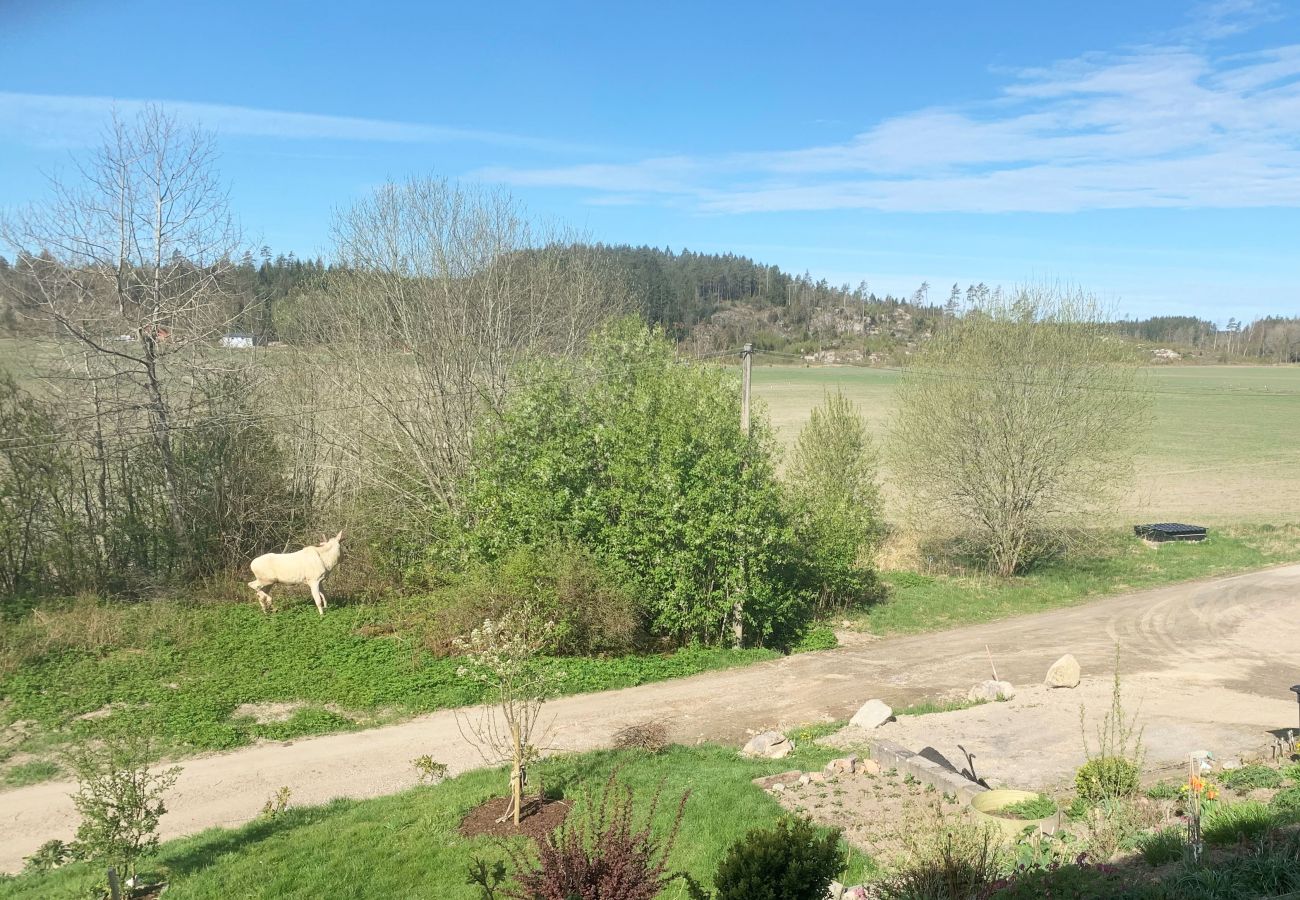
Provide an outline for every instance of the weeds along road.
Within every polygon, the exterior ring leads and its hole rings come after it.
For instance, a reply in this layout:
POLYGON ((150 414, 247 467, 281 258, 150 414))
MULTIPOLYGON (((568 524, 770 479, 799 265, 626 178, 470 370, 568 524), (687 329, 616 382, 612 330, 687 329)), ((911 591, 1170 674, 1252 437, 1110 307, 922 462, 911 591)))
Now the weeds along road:
MULTIPOLYGON (((1192 741, 1207 727, 1216 739, 1264 742, 1268 730, 1296 727, 1296 702, 1288 690, 1300 677, 1300 564, 1127 594, 1069 608, 922 635, 869 641, 736 669, 614 691, 566 697, 546 706, 555 721, 547 745, 557 751, 582 751, 607 746, 612 733, 629 724, 650 719, 666 719, 675 741, 739 744, 750 731, 847 718, 866 700, 879 697, 897 708, 922 699, 963 694, 975 682, 988 678, 990 652, 1001 677, 1019 686, 1038 685, 1052 662, 1066 651, 1076 655, 1086 676, 1105 678, 1112 672, 1116 644, 1121 645, 1126 682, 1149 692, 1141 713, 1183 722, 1192 741)), ((336 797, 367 798, 407 789, 418 782, 410 760, 425 753, 448 765, 452 775, 485 764, 461 735, 452 712, 446 710, 388 727, 259 746, 186 760, 160 827, 164 838, 190 834, 212 826, 234 826, 255 818, 268 797, 283 785, 291 788, 293 805, 319 804, 336 797)), ((76 822, 68 782, 52 782, 0 793, 0 870, 12 872, 47 839, 72 837, 76 822)), ((1073 735, 1078 736, 1078 700, 1063 697, 1073 735)))

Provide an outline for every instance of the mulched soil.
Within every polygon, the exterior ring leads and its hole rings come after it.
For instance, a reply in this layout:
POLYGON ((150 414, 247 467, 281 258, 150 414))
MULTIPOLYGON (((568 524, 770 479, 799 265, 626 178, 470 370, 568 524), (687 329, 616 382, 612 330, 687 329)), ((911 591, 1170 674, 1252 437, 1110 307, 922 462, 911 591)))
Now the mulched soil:
POLYGON ((521 835, 534 838, 542 837, 561 825, 569 812, 568 801, 539 797, 525 798, 518 829, 514 824, 512 817, 501 823, 495 821, 505 813, 510 802, 508 797, 497 797, 490 799, 469 812, 461 822, 459 829, 462 836, 471 837, 481 835, 508 837, 521 835))

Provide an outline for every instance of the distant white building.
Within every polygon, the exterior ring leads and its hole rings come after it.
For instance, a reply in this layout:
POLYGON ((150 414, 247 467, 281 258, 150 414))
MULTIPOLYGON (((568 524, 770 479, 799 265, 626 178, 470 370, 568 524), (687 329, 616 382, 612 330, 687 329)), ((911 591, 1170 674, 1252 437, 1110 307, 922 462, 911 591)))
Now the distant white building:
POLYGON ((254 336, 246 332, 232 332, 223 336, 220 340, 220 346, 224 348, 243 349, 250 349, 254 347, 256 342, 254 336))

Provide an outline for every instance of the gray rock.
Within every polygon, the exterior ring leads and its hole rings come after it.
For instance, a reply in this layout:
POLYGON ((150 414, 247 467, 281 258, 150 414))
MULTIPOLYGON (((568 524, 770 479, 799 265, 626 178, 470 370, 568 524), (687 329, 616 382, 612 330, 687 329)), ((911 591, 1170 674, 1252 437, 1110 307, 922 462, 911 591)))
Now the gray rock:
POLYGON ((852 717, 849 724, 866 730, 871 730, 877 728, 893 718, 892 708, 879 699, 873 699, 866 702, 852 717))
POLYGON ((1079 663, 1072 654, 1066 654, 1056 661, 1049 669, 1045 678, 1045 684, 1053 688, 1076 688, 1080 682, 1081 672, 1079 663))
POLYGON ((783 758, 793 752, 794 746, 784 734, 776 731, 766 731, 752 737, 741 750, 741 754, 748 757, 775 759, 783 758))
POLYGON ((972 687, 968 693, 968 699, 972 701, 992 701, 1012 699, 1015 695, 1015 688, 1011 683, 1004 681, 987 680, 972 687))
POLYGON ((1243 767, 1242 759, 1235 757, 1230 757, 1222 760, 1220 765, 1221 769, 1227 771, 1239 769, 1243 767))

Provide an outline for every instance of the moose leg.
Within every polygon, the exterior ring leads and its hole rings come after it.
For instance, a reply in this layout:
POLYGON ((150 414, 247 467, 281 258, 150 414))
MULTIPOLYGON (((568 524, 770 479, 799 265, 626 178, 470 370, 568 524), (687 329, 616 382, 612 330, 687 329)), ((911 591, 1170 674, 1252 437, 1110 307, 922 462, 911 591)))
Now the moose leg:
POLYGON ((323 617, 323 613, 326 603, 325 598, 320 589, 319 582, 314 582, 310 584, 311 592, 317 608, 319 615, 323 617))
POLYGON ((268 592, 261 589, 266 586, 258 579, 248 582, 249 587, 255 590, 260 607, 265 614, 271 612, 271 597, 268 592))

